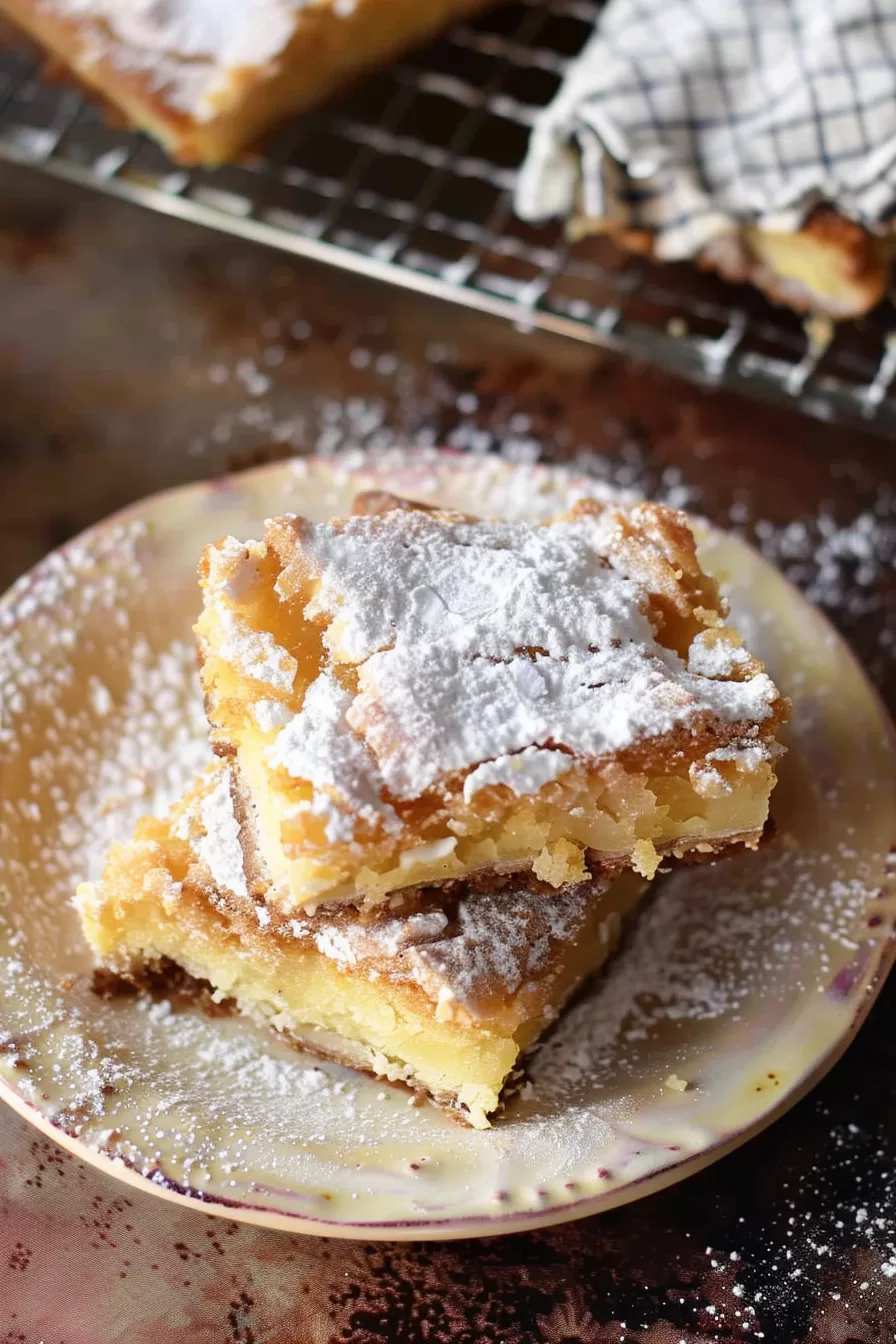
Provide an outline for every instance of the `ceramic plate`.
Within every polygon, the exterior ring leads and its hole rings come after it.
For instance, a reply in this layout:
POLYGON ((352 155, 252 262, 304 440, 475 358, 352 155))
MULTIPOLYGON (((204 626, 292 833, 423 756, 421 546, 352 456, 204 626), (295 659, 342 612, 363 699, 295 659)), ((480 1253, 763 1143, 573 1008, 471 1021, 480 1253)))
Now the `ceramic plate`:
POLYGON ((734 622, 795 704, 774 803, 776 844, 717 866, 680 869, 661 880, 607 974, 566 1014, 531 1062, 529 1082, 489 1132, 469 1130, 430 1107, 414 1108, 401 1091, 308 1059, 246 1022, 133 998, 102 1001, 90 989, 90 965, 69 900, 78 879, 98 876, 107 842, 128 836, 136 816, 165 806, 207 755, 190 632, 197 610, 196 562, 201 545, 226 533, 257 537, 264 517, 292 510, 321 520, 347 510, 355 490, 376 485, 476 512, 538 518, 602 487, 564 471, 445 454, 293 462, 157 496, 89 531, 24 577, 0 603, 0 1089, 9 1104, 73 1151, 132 1185, 233 1217, 284 1229, 349 1237, 415 1238, 485 1235, 559 1222, 625 1202, 688 1175, 757 1131, 819 1078, 852 1038, 891 964, 895 905, 886 861, 896 830, 894 753, 885 716, 852 656, 820 615, 745 543, 706 529, 702 559, 730 588, 734 622))

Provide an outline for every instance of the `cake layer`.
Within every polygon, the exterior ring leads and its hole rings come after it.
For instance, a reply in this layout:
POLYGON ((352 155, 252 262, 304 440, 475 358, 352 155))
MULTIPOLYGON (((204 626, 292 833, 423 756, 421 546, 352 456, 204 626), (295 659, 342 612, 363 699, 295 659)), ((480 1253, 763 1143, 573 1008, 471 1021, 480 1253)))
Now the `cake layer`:
POLYGON ((181 163, 216 164, 232 158, 276 121, 315 105, 361 72, 436 34, 447 23, 483 7, 487 0, 305 0, 255 0, 254 4, 216 3, 212 0, 67 0, 0 0, 0 10, 63 61, 78 77, 120 109, 136 126, 149 132, 181 163))
POLYGON ((212 987, 215 996, 318 1053, 418 1090, 478 1128, 488 1124, 509 1074, 577 987, 603 964, 618 940, 622 919, 644 889, 631 875, 613 884, 591 881, 550 893, 518 878, 398 900, 368 916, 348 908, 291 919, 250 896, 239 861, 238 824, 232 809, 230 767, 220 762, 203 775, 167 820, 144 819, 131 842, 112 847, 101 884, 80 887, 76 900, 86 936, 101 966, 131 980, 171 962, 212 987))
POLYGON ((659 505, 611 506, 589 501, 546 525, 481 520, 420 508, 381 495, 352 518, 315 525, 293 516, 270 521, 260 543, 227 539, 206 551, 201 567, 204 607, 196 629, 213 746, 232 761, 249 885, 285 913, 340 901, 374 905, 398 891, 484 872, 528 871, 555 888, 630 865, 651 878, 662 854, 711 853, 736 841, 755 846, 765 826, 774 774, 775 734, 787 704, 725 621, 717 584, 701 570, 686 516, 659 505))

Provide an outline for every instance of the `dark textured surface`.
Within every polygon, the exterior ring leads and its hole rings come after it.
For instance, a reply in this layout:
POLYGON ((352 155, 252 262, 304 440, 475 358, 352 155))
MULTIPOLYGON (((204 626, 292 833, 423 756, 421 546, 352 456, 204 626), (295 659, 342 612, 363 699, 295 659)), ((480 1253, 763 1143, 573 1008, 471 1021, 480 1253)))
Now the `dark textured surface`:
MULTIPOLYGON (((295 451, 334 449, 345 442, 451 442, 479 451, 579 459, 610 480, 636 484, 752 535, 829 613, 857 650, 892 708, 896 702, 896 471, 891 444, 690 387, 575 346, 528 336, 468 315, 319 270, 4 169, 0 174, 0 587, 80 527, 152 490, 295 451)), ((394 1247, 291 1238, 210 1220, 119 1188, 36 1136, 11 1113, 0 1113, 0 1342, 207 1341, 457 1341, 470 1344, 541 1340, 698 1342, 752 1340, 869 1344, 896 1339, 896 1050, 892 1025, 896 987, 890 985, 845 1060, 807 1100, 744 1149, 675 1189, 609 1215, 539 1234, 475 1243, 394 1247)))

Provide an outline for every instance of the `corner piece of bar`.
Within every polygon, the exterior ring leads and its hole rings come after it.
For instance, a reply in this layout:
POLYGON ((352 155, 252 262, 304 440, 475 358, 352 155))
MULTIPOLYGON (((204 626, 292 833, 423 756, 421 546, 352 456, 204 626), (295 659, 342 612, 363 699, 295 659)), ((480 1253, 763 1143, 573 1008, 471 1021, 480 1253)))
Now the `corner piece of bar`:
POLYGON ((252 4, 197 0, 0 0, 0 14, 16 23, 78 80, 125 116, 128 122, 152 135, 179 163, 212 166, 235 159, 273 125, 323 102, 370 69, 389 62, 416 45, 433 39, 442 28, 474 14, 490 0, 319 0, 253 0, 252 4))
POLYGON ((251 894, 239 860, 239 823, 233 810, 230 765, 220 760, 199 778, 166 819, 143 819, 132 841, 111 848, 101 884, 82 884, 75 899, 84 932, 100 968, 139 987, 173 972, 173 988, 183 990, 183 973, 211 989, 211 1002, 224 1001, 314 1053, 414 1089, 476 1128, 486 1127, 523 1052, 533 1045, 577 988, 605 962, 617 944, 623 920, 645 887, 630 874, 614 882, 590 881, 549 893, 529 876, 515 876, 417 894, 397 908, 384 906, 369 914, 348 906, 291 919, 251 894))
POLYGON ((409 889, 481 875, 527 871, 552 888, 632 867, 649 879, 663 856, 710 855, 739 842, 754 848, 765 828, 787 702, 729 625, 716 581, 702 570, 688 517, 663 505, 585 502, 545 524, 477 519, 376 492, 359 498, 354 516, 318 524, 291 515, 269 521, 259 542, 228 538, 206 549, 200 568, 204 607, 195 630, 214 748, 232 762, 247 870, 270 904, 288 913, 341 902, 373 906, 409 889))

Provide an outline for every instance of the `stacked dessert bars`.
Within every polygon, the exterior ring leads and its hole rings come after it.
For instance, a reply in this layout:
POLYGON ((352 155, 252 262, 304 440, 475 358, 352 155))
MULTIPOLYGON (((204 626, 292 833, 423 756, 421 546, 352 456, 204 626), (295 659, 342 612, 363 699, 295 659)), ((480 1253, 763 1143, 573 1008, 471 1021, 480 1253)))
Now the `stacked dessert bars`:
POLYGON ((358 496, 353 516, 321 524, 290 515, 266 522, 260 542, 224 538, 201 557, 197 647, 215 761, 164 819, 144 819, 132 840, 111 849, 101 884, 81 886, 75 901, 99 966, 133 982, 175 967, 312 1052, 407 1085, 477 1127, 487 1126, 522 1055, 614 949, 622 921, 663 861, 716 857, 733 847, 755 847, 764 833, 787 701, 728 625, 717 583, 701 569, 686 515, 659 505, 585 502, 545 524, 483 520, 376 493, 358 496))

